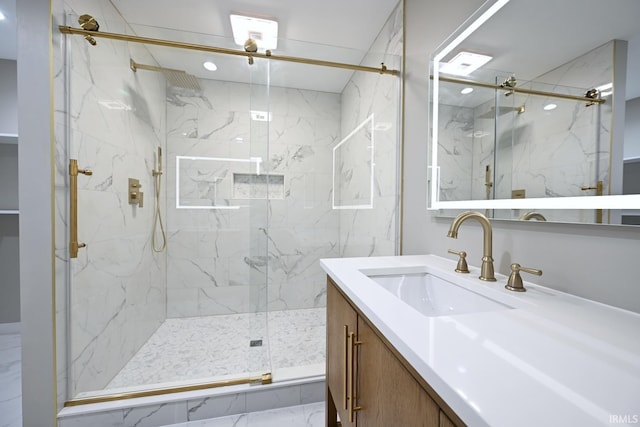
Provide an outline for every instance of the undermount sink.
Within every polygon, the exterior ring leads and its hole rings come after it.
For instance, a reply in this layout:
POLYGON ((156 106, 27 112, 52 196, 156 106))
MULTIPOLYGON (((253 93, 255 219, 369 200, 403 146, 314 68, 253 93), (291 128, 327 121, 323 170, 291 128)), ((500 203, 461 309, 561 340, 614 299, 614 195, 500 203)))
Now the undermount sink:
POLYGON ((512 307, 474 292, 434 275, 426 273, 413 273, 409 274, 373 275, 367 276, 392 294, 424 315, 429 317, 444 316, 511 309, 512 307))

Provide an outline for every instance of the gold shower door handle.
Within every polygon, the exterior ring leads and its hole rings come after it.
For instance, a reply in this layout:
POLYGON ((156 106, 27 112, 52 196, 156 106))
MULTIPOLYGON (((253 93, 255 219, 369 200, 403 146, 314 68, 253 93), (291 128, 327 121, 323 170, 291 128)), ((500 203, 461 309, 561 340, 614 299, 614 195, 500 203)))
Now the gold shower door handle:
POLYGON ((70 185, 69 183, 70 195, 70 225, 69 223, 70 237, 69 249, 70 251, 70 258, 77 258, 78 254, 78 249, 86 247, 86 244, 78 242, 78 232, 77 209, 77 195, 78 191, 77 186, 77 177, 79 173, 88 176, 92 176, 92 171, 89 169, 79 169, 77 159, 70 159, 69 165, 70 185))

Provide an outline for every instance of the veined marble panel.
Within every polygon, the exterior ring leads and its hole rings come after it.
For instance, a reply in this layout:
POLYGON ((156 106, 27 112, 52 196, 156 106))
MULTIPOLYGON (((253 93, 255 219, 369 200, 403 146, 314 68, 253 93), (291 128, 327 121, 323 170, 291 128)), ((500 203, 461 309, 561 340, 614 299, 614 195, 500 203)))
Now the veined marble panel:
MULTIPOLYGON (((339 256, 356 256, 389 255, 396 253, 397 225, 396 221, 399 139, 400 80, 396 76, 380 75, 370 73, 356 72, 343 91, 342 98, 341 135, 346 136, 368 117, 373 114, 375 119, 373 133, 370 137, 375 143, 373 209, 339 210, 340 224, 339 256), (386 243, 389 238, 394 242, 390 246, 386 243)), ((390 68, 400 69, 402 49, 402 8, 401 3, 393 12, 370 49, 363 62, 367 65, 377 66, 382 60, 390 68)), ((359 181, 371 176, 365 173, 354 173, 350 175, 359 181)), ((361 188, 370 183, 360 182, 352 182, 352 188, 361 188)), ((362 163, 347 161, 345 163, 358 164, 360 168, 371 167, 370 163, 362 163)))
MULTIPOLYGON (((167 188, 175 189, 175 156, 222 157, 233 159, 261 158, 260 171, 283 176, 281 199, 255 200, 233 190, 230 185, 234 174, 256 174, 256 163, 227 162, 228 187, 222 179, 217 190, 218 202, 223 205, 240 207, 233 210, 212 210, 174 209, 176 195, 168 194, 169 269, 168 274, 168 312, 170 317, 240 313, 267 306, 267 271, 289 271, 269 280, 269 289, 296 288, 296 292, 271 292, 280 303, 268 309, 315 307, 322 303, 324 279, 314 279, 313 283, 293 282, 302 279, 292 271, 302 265, 317 263, 317 259, 332 254, 317 249, 324 247, 330 251, 338 242, 338 217, 331 209, 331 148, 340 135, 340 95, 271 87, 269 109, 273 120, 267 124, 251 121, 249 110, 254 107, 250 98, 251 90, 247 85, 207 80, 203 85, 204 91, 201 97, 176 96, 168 104, 168 149, 167 188), (273 228, 295 230, 293 243, 274 234, 273 228), (297 235, 309 236, 314 228, 323 231, 322 243, 297 235)), ((206 174, 198 173, 198 180, 206 179, 206 174)), ((249 189, 250 195, 256 196, 254 189, 249 189)))

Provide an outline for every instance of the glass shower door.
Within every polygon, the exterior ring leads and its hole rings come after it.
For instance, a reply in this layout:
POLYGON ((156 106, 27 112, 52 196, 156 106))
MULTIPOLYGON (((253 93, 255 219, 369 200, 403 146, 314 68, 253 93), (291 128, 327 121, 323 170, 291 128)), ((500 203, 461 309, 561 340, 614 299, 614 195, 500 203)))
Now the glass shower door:
MULTIPOLYGON (((78 257, 68 257, 58 273, 68 292, 68 399, 72 399, 231 380, 241 380, 270 372, 266 337, 268 194, 268 117, 269 96, 267 60, 248 66, 246 58, 218 59, 236 70, 237 82, 192 77, 189 84, 178 84, 159 62, 167 55, 186 58, 184 63, 202 62, 203 53, 122 41, 98 40, 98 47, 89 45, 82 37, 67 36, 66 76, 59 76, 67 99, 64 119, 57 123, 58 163, 77 161, 78 176, 60 176, 57 183, 66 196, 57 198, 58 211, 66 214, 65 228, 58 230, 57 240, 67 246, 73 225, 77 222, 78 257), (167 248, 152 244, 154 231, 161 241, 164 227, 167 248), (73 222, 67 207, 77 199, 77 216, 73 222), (157 183, 153 172, 162 172, 157 183), (164 223, 159 227, 157 212, 164 223)), ((123 32, 127 25, 99 20, 104 31, 123 32)), ((189 35, 176 33, 175 40, 188 39, 189 35)), ((205 44, 221 44, 215 39, 205 44)))

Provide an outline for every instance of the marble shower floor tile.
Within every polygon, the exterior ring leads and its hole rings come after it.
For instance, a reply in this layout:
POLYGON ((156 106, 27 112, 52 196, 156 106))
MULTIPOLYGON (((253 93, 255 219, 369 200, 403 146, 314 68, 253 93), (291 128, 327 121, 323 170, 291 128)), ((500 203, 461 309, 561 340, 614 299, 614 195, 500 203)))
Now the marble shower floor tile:
POLYGON ((22 427, 21 391, 21 338, 20 334, 0 334, 0 427, 22 427))
POLYGON ((315 308, 272 312, 266 313, 225 315, 172 319, 167 319, 108 385, 107 389, 201 379, 230 375, 234 376, 277 369, 325 363, 325 308, 315 308), (262 340, 262 347, 250 347, 251 340, 262 340))
POLYGON ((316 403, 254 412, 190 422, 174 424, 165 427, 259 427, 280 427, 284 426, 299 427, 323 427, 325 424, 325 402, 316 403))

